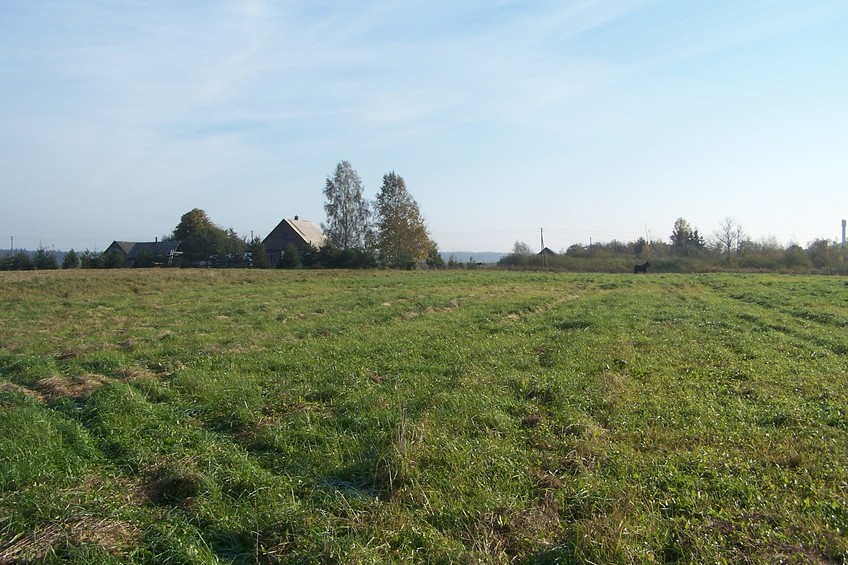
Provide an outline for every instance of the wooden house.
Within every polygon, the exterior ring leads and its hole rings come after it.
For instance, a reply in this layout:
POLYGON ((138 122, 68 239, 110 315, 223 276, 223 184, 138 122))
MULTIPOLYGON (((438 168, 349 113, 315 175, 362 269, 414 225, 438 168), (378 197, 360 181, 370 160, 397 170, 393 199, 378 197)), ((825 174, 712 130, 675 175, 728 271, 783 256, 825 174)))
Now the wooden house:
POLYGON ((300 220, 297 215, 292 219, 283 219, 262 242, 265 247, 267 260, 272 265, 276 265, 282 257, 285 250, 289 245, 293 245, 301 256, 308 247, 319 249, 325 244, 327 239, 321 228, 313 222, 305 220, 300 220))
POLYGON ((139 242, 113 241, 102 254, 106 255, 117 254, 125 266, 130 267, 140 266, 171 265, 175 257, 180 254, 179 249, 181 242, 177 240, 161 241, 139 242))

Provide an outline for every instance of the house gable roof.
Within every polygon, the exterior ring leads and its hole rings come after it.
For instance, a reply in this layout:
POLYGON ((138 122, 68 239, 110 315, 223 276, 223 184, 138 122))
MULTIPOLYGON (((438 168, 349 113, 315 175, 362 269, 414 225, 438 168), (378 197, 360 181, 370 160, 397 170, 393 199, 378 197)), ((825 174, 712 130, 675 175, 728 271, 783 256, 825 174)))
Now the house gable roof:
POLYGON ((116 247, 120 249, 127 258, 134 259, 143 255, 154 256, 165 256, 169 255, 177 250, 182 242, 178 240, 166 240, 168 241, 141 242, 114 241, 106 251, 112 250, 117 251, 116 247))
POLYGON ((118 247, 125 255, 129 255, 136 244, 135 242, 119 241, 114 241, 107 249, 107 251, 114 247, 118 247))
POLYGON ((318 248, 322 247, 326 242, 326 236, 319 226, 313 222, 305 220, 296 219, 285 219, 280 222, 262 242, 267 246, 274 242, 275 238, 280 234, 286 231, 293 233, 305 243, 313 247, 318 248))
POLYGON ((302 220, 296 219, 298 220, 284 220, 309 244, 319 249, 326 241, 326 236, 319 226, 310 221, 302 220))

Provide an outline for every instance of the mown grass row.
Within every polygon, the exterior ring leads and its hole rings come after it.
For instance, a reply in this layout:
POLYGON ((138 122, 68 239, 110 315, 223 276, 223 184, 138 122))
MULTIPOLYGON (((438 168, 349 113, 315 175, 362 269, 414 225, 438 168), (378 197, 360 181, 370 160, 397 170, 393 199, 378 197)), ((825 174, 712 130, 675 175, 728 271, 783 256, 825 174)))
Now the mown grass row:
POLYGON ((0 295, 0 458, 0 563, 67 559, 91 562, 384 562, 388 561, 523 562, 839 562, 848 556, 848 383, 848 288, 838 278, 712 275, 623 276, 493 272, 407 273, 381 272, 137 271, 132 272, 3 274, 0 295))

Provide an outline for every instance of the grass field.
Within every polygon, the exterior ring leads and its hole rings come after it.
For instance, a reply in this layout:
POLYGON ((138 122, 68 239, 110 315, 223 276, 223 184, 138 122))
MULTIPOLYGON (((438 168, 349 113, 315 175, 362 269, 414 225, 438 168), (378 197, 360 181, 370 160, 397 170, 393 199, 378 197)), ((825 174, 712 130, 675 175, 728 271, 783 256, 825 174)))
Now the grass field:
POLYGON ((486 562, 630 563, 634 562, 843 563, 848 554, 848 286, 839 278, 760 275, 591 275, 481 271, 467 272, 131 270, 119 271, 0 273, 0 563, 72 560, 87 563, 486 562))

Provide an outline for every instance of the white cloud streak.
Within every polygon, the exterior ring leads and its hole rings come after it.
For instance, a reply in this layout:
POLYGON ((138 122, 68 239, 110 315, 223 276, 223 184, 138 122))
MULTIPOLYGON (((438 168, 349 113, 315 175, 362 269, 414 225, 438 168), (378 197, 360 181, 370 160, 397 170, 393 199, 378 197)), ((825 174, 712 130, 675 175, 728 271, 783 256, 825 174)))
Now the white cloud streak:
MULTIPOLYGON (((353 4, 248 0, 236 2, 53 1, 0 5, 0 18, 11 23, 0 41, 0 167, 6 186, 23 186, 43 199, 56 190, 84 197, 118 188, 124 194, 162 198, 181 190, 190 208, 246 182, 256 198, 266 198, 280 185, 302 188, 317 178, 315 213, 320 213, 320 182, 333 163, 354 153, 371 175, 379 179, 380 169, 405 164, 430 188, 422 200, 456 194, 460 181, 472 201, 496 182, 513 183, 537 167, 531 182, 549 199, 578 185, 592 185, 605 195, 616 182, 599 176, 619 150, 618 161, 635 159, 657 141, 646 124, 654 120, 675 145, 687 137, 667 123, 681 114, 708 134, 718 126, 686 116, 688 107, 658 107, 650 98, 655 89, 688 87, 685 76, 697 76, 696 86, 713 86, 708 75, 696 75, 690 64, 847 18, 848 6, 843 2, 798 3, 787 0, 729 1, 616 0, 427 2, 420 0, 400 4, 370 0, 353 4), (560 156, 571 154, 573 173, 562 181, 560 156), (641 141, 645 148, 622 146, 621 136, 641 141)), ((150 216, 170 225, 181 210, 150 211, 150 216)), ((651 170, 632 166, 646 180, 651 170)), ((680 95, 699 97, 695 88, 680 95)))

